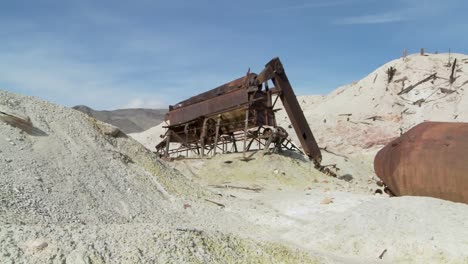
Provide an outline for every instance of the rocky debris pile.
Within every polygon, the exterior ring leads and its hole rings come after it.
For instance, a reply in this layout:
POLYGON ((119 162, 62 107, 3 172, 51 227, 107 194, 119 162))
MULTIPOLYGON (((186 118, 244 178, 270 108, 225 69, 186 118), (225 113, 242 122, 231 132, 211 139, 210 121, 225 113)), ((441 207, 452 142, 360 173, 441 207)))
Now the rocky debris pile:
POLYGON ((322 263, 321 259, 312 257, 303 252, 272 243, 254 241, 242 239, 236 236, 213 231, 206 231, 180 228, 171 230, 152 224, 129 225, 76 225, 39 227, 35 226, 5 226, 0 229, 0 259, 2 263, 322 263))
POLYGON ((34 262, 69 263, 136 262, 147 263, 152 261, 177 263, 184 262, 242 262, 247 259, 256 259, 260 262, 280 262, 291 258, 301 262, 312 262, 312 257, 275 244, 261 243, 228 234, 235 230, 248 230, 244 233, 255 233, 236 219, 215 207, 206 204, 203 198, 213 195, 157 159, 155 155, 115 127, 97 120, 77 111, 56 105, 31 97, 20 96, 0 90, 1 119, 0 124, 0 263, 29 263, 34 262), (27 127, 16 126, 11 120, 26 121, 27 127), (184 208, 183 204, 188 204, 197 209, 184 208), (28 133, 29 128, 41 133, 28 133), (227 233, 214 232, 221 229, 227 233))
POLYGON ((48 223, 124 223, 137 217, 142 221, 152 219, 161 213, 156 209, 167 207, 167 202, 172 196, 190 189, 183 176, 161 164, 151 153, 136 142, 128 138, 116 128, 96 120, 78 112, 29 97, 22 97, 1 91, 0 96, 0 105, 27 118, 32 127, 42 133, 31 135, 22 128, 13 127, 4 122, 0 122, 0 201, 2 202, 0 223, 18 224, 23 223, 31 224, 48 223))

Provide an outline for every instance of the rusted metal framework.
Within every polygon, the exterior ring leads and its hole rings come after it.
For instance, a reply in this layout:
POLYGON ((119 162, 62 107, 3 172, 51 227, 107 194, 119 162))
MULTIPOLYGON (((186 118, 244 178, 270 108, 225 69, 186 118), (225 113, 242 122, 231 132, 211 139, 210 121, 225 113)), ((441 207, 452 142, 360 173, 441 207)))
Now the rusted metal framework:
POLYGON ((385 183, 392 193, 398 196, 405 195, 428 196, 459 202, 468 203, 468 123, 428 122, 424 122, 412 128, 400 137, 391 142, 378 152, 374 161, 374 166, 377 176, 385 183))
POLYGON ((218 152, 239 152, 240 148, 237 143, 242 143, 242 150, 245 154, 254 144, 258 148, 267 150, 272 149, 281 150, 282 148, 297 149, 289 139, 286 131, 276 125, 274 105, 280 99, 288 115, 301 144, 303 150, 316 165, 320 165, 321 153, 291 86, 279 58, 274 58, 266 65, 264 70, 258 75, 249 71, 246 75, 216 88, 190 98, 170 107, 166 119, 169 123, 164 139, 156 147, 157 151, 161 156, 166 157, 177 155, 190 155, 190 153, 201 156, 214 155, 218 152), (171 148, 171 143, 179 143, 177 148, 171 148))

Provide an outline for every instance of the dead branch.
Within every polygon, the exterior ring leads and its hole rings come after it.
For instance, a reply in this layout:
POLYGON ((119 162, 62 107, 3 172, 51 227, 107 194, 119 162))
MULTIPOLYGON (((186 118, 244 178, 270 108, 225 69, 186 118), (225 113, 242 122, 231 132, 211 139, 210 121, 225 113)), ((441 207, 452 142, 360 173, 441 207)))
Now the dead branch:
POLYGON ((405 94, 409 92, 419 85, 428 81, 436 78, 436 73, 434 73, 422 80, 417 83, 406 88, 399 92, 397 95, 400 95, 405 94))
POLYGON ((457 60, 458 59, 455 59, 453 64, 452 67, 451 74, 449 80, 452 85, 453 83, 454 82, 456 78, 454 78, 454 74, 456 66, 457 60))
POLYGON ((454 90, 444 88, 440 88, 440 90, 441 92, 446 94, 450 94, 456 91, 454 90))
POLYGON ((176 228, 177 231, 186 232, 191 232, 199 234, 201 234, 204 232, 201 230, 196 229, 180 228, 176 228))
POLYGON ((384 255, 387 251, 387 249, 384 249, 382 253, 379 255, 379 259, 382 259, 384 255))
POLYGON ((387 78, 388 83, 391 83, 396 72, 396 68, 392 67, 389 67, 386 72, 388 77, 388 80, 387 78))
POLYGON ((348 157, 344 155, 338 154, 327 149, 327 147, 323 147, 325 148, 319 148, 322 150, 333 155, 341 157, 348 159, 348 157))
POLYGON ((240 189, 252 191, 258 192, 264 189, 260 188, 256 188, 244 187, 228 185, 210 185, 210 187, 219 188, 225 188, 236 189, 240 189))
POLYGON ((205 201, 212 203, 222 208, 225 208, 225 205, 208 199, 205 199, 205 201))
POLYGON ((361 124, 370 125, 371 125, 371 123, 365 122, 364 121, 356 122, 348 120, 349 122, 357 125, 361 124))
POLYGON ((414 102, 413 101, 413 105, 418 105, 420 108, 423 102, 424 104, 425 100, 426 99, 420 99, 418 100, 414 102))
POLYGON ((415 114, 415 112, 411 112, 407 111, 410 109, 406 108, 402 113, 401 111, 401 115, 405 114, 408 115, 415 114))
POLYGON ((383 120, 382 117, 382 116, 373 116, 365 119, 367 120, 378 121, 376 120, 381 121, 383 120))

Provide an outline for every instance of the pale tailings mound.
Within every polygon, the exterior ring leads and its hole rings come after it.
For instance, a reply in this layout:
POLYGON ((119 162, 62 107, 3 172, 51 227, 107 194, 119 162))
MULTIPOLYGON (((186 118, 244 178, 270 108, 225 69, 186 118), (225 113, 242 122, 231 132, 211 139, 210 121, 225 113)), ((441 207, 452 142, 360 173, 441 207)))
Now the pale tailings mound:
POLYGON ((130 136, 139 142, 143 145, 148 149, 152 151, 156 151, 155 145, 156 146, 162 139, 162 137, 165 133, 167 129, 163 127, 168 125, 165 121, 145 131, 138 133, 132 133, 128 135, 130 136))
POLYGON ((25 97, 0 90, 0 263, 144 263, 153 262, 176 263, 189 262, 244 263, 248 261, 261 262, 314 262, 310 256, 273 243, 255 241, 229 234, 236 230, 245 230, 241 234, 254 234, 255 227, 250 228, 237 218, 204 201, 214 195, 188 180, 180 173, 157 160, 152 153, 114 127, 91 118, 77 111, 56 105, 31 97, 25 97), (15 127, 21 119, 25 126, 15 127))
POLYGON ((30 118, 32 124, 40 134, 32 135, 4 123, 0 122, 0 169, 0 195, 3 203, 0 223, 20 224, 59 223, 124 223, 136 217, 144 221, 161 214, 158 208, 167 207, 166 201, 178 193, 188 193, 189 187, 181 175, 163 165, 147 150, 136 142, 128 138, 122 133, 112 136, 103 135, 106 129, 116 129, 76 111, 29 97, 23 97, 1 91, 0 98, 0 105, 8 111, 18 112, 30 118))
MULTIPOLYGON (((273 154, 268 156, 258 152, 248 161, 242 161, 242 154, 233 154, 219 155, 213 158, 177 160, 170 164, 177 168, 191 179, 218 194, 215 201, 223 205, 223 210, 239 215, 253 226, 265 228, 269 236, 279 242, 295 246, 325 258, 325 263, 464 263, 468 261, 468 252, 465 252, 468 234, 468 205, 425 197, 391 197, 372 193, 377 186, 371 182, 356 179, 366 170, 359 171, 358 160, 351 160, 342 164, 352 163, 343 169, 350 174, 340 179, 329 177, 317 171, 307 162, 295 155, 289 156, 273 154)), ((329 160, 334 158, 332 154, 324 153, 324 159, 329 160)))
MULTIPOLYGON (((465 91, 468 87, 468 55, 458 54, 427 54, 423 56, 416 54, 404 58, 400 58, 385 64, 361 80, 339 88, 325 96, 299 96, 298 99, 314 134, 320 146, 332 151, 344 154, 350 154, 367 149, 373 154, 384 145, 412 127, 424 121, 468 122, 468 95, 465 91), (453 83, 450 79, 455 58, 457 60, 454 70, 453 83), (388 72, 390 68, 396 69, 390 81, 388 72)), ((289 134, 296 140, 295 134, 284 111, 280 111, 277 116, 278 124, 289 130, 289 134)))

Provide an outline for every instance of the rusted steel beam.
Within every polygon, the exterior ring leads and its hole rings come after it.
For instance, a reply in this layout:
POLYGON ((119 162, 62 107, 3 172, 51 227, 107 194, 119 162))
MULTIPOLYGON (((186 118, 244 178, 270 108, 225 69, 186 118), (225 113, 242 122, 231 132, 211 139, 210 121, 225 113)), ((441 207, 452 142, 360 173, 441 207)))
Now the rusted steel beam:
POLYGON ((208 115, 223 111, 223 110, 240 106, 249 102, 248 94, 242 90, 235 90, 225 94, 212 98, 208 100, 202 101, 189 105, 185 107, 179 108, 173 110, 168 113, 168 119, 170 122, 171 126, 181 124, 190 121, 199 117, 208 115))
POLYGON ((245 84, 249 85, 254 83, 257 75, 253 73, 250 73, 245 76, 237 79, 208 91, 189 98, 176 104, 172 106, 170 110, 174 110, 179 108, 184 107, 210 99, 218 96, 223 95, 242 88, 245 88, 245 84))
POLYGON ((468 123, 424 122, 414 127, 398 138, 388 144, 381 150, 377 154, 374 161, 374 168, 377 175, 396 196, 404 195, 429 196, 453 201, 468 203, 468 123))
POLYGON ((279 95, 285 109, 302 146, 305 153, 313 160, 320 165, 322 158, 320 150, 305 117, 294 92, 287 77, 282 64, 279 58, 275 58, 266 64, 264 71, 257 76, 257 81, 262 83, 271 78, 276 90, 280 91, 279 95))

